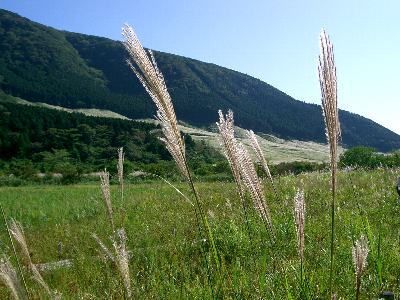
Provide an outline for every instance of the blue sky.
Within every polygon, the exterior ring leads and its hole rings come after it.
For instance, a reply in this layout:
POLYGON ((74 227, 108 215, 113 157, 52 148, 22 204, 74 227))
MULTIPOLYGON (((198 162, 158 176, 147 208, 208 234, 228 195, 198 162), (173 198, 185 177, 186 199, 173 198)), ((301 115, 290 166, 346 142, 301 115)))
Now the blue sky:
POLYGON ((278 0, 274 1, 206 0, 158 0, 116 0, 112 1, 98 0, 67 1, 63 0, 0 0, 0 7, 16 12, 35 21, 60 29, 108 37, 114 39, 121 39, 120 28, 125 21, 132 25, 145 46, 153 49, 178 54, 227 67, 261 79, 299 100, 320 104, 319 84, 317 77, 318 37, 321 27, 326 28, 334 45, 338 80, 338 100, 340 108, 365 116, 400 134, 400 98, 398 90, 400 62, 398 54, 400 47, 400 1, 347 0, 321 1, 278 0))

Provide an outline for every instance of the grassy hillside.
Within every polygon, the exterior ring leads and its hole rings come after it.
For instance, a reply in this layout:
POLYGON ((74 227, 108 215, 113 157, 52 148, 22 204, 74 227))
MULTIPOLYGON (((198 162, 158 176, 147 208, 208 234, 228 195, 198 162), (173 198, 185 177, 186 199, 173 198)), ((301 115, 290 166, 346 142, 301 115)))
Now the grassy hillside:
MULTIPOLYGON (((7 93, 30 101, 39 102, 70 108, 106 109, 133 119, 153 117, 155 110, 149 98, 125 63, 126 55, 122 46, 119 42, 104 38, 60 31, 39 24, 4 10, 0 10, 0 88, 7 93)), ((236 124, 241 127, 287 139, 293 139, 305 141, 325 142, 324 128, 320 109, 317 105, 307 104, 296 100, 266 83, 247 75, 214 65, 179 56, 155 51, 155 56, 164 75, 175 105, 178 119, 197 126, 207 127, 216 121, 218 109, 234 109, 236 124)), ((348 147, 359 145, 371 146, 383 151, 400 148, 400 136, 372 121, 349 112, 341 111, 340 116, 342 127, 344 145, 348 147)))

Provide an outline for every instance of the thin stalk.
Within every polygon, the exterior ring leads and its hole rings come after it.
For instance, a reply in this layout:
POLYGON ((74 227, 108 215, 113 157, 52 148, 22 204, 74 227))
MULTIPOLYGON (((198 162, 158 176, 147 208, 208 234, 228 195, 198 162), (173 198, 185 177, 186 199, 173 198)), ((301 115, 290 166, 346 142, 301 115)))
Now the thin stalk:
POLYGON ((357 277, 356 282, 356 294, 355 299, 358 300, 360 296, 361 279, 362 278, 357 277))
POLYGON ((202 241, 203 243, 203 235, 200 223, 198 214, 197 209, 198 208, 194 207, 196 220, 197 228, 199 230, 197 230, 200 242, 200 250, 201 252, 206 265, 207 271, 207 277, 209 285, 210 285, 212 297, 213 299, 215 298, 214 294, 214 290, 212 287, 211 271, 209 263, 205 252, 203 246, 202 241))
POLYGON ((333 291, 333 283, 334 263, 334 244, 335 224, 335 192, 336 184, 335 186, 335 181, 333 178, 332 183, 332 191, 331 212, 331 231, 330 252, 330 277, 329 281, 330 291, 330 295, 332 295, 333 291))
POLYGON ((218 255, 213 236, 208 220, 204 213, 203 207, 196 189, 194 185, 194 184, 191 173, 190 174, 188 167, 187 162, 185 159, 185 164, 188 171, 188 180, 190 188, 191 188, 195 198, 198 210, 199 210, 200 216, 204 225, 209 239, 211 244, 214 258, 218 272, 220 271, 220 264, 218 255))
POLYGON ((12 238, 10 232, 8 224, 2 204, 0 204, 0 206, 2 213, 3 219, 6 226, 7 231, 10 242, 12 246, 14 256, 16 260, 18 269, 20 273, 23 283, 27 298, 29 299, 28 291, 26 283, 19 260, 17 255, 15 246, 12 238))
POLYGON ((304 294, 304 290, 303 275, 303 260, 301 257, 300 272, 301 277, 300 275, 301 287, 301 294, 304 294))

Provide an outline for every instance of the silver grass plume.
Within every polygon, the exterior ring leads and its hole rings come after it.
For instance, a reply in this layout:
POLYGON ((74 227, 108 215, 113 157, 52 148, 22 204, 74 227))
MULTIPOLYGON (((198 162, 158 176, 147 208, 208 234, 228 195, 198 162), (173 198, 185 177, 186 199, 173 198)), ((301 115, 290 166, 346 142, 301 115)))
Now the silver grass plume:
POLYGON ((259 212, 262 219, 267 225, 272 235, 273 233, 273 228, 269 210, 267 206, 263 188, 260 180, 257 174, 255 167, 251 158, 248 152, 242 143, 238 143, 237 150, 241 175, 242 180, 248 191, 255 207, 259 212))
POLYGON ((150 50, 146 53, 134 31, 129 25, 125 25, 122 29, 122 35, 126 38, 123 43, 131 58, 127 60, 128 64, 151 97, 157 108, 157 119, 160 121, 164 137, 160 139, 165 143, 167 149, 174 159, 182 175, 190 182, 189 172, 187 167, 184 143, 178 127, 177 121, 171 98, 166 86, 163 76, 157 65, 153 54, 150 50))
POLYGON ((113 252, 108 249, 108 248, 101 240, 97 235, 93 233, 92 236, 99 245, 100 249, 104 256, 112 261, 118 270, 120 274, 124 284, 127 298, 131 298, 131 287, 130 283, 129 262, 129 254, 126 247, 126 243, 127 237, 124 228, 118 229, 115 233, 115 238, 111 238, 112 243, 113 247, 113 252))
POLYGON ((361 277, 364 270, 367 265, 367 259, 369 251, 368 245, 368 241, 366 237, 362 235, 355 243, 355 244, 352 249, 352 254, 353 262, 355 270, 356 278, 356 299, 360 298, 359 297, 361 284, 361 277))
POLYGON ((245 147, 235 139, 234 135, 233 118, 233 113, 229 110, 227 115, 224 117, 221 111, 219 111, 219 123, 217 123, 225 148, 225 154, 231 167, 233 175, 238 186, 239 194, 243 192, 241 185, 242 182, 248 191, 253 202, 254 206, 259 213, 263 221, 267 224, 270 231, 273 232, 270 214, 266 202, 262 186, 253 163, 245 147))
POLYGON ((340 125, 338 116, 337 95, 337 86, 336 69, 334 59, 333 48, 328 35, 322 28, 320 36, 320 51, 318 69, 319 78, 321 93, 322 109, 326 130, 326 134, 330 150, 331 182, 332 197, 331 204, 331 231, 330 254, 330 277, 329 282, 331 296, 333 292, 334 254, 335 226, 335 207, 337 166, 338 144, 341 134, 340 125))
POLYGON ((244 196, 243 186, 241 181, 240 172, 239 160, 237 150, 237 142, 234 136, 233 113, 230 109, 224 118, 224 116, 221 110, 218 111, 219 117, 219 122, 216 123, 220 133, 222 144, 224 147, 224 153, 227 159, 231 169, 237 188, 239 196, 243 204, 245 205, 244 196))
POLYGON ((32 261, 30 256, 30 252, 27 244, 24 232, 22 226, 19 222, 12 218, 10 226, 10 232, 13 237, 19 245, 27 265, 31 271, 33 275, 33 279, 42 286, 42 287, 51 297, 55 296, 41 275, 36 266, 32 261))
POLYGON ((296 230, 298 243, 298 254, 302 261, 304 260, 304 249, 305 241, 304 234, 305 222, 306 206, 305 208, 304 192, 299 190, 298 190, 294 198, 294 218, 296 226, 296 230))
POLYGON ((333 47, 328 35, 323 28, 320 35, 320 50, 318 72, 321 92, 322 108, 326 130, 326 134, 330 149, 330 160, 332 176, 332 190, 335 191, 336 187, 337 159, 338 151, 338 144, 341 134, 340 124, 338 116, 337 95, 337 86, 336 69, 334 60, 333 47))
POLYGON ((123 194, 124 184, 123 173, 124 155, 123 147, 122 147, 118 149, 118 162, 117 166, 119 183, 120 185, 121 197, 123 200, 123 194))
POLYGON ((100 185, 103 197, 103 200, 105 204, 107 212, 108 217, 110 221, 112 228, 113 232, 115 230, 114 223, 113 215, 113 211, 111 201, 110 191, 109 174, 105 169, 104 171, 100 172, 100 185))
POLYGON ((27 297, 22 287, 15 269, 12 265, 8 257, 4 255, 0 258, 0 278, 7 287, 8 287, 12 294, 14 298, 18 300, 27 299, 27 297))
POLYGON ((130 278, 129 269, 129 255, 126 248, 126 241, 127 239, 126 234, 123 228, 117 231, 117 233, 118 241, 113 240, 113 246, 116 254, 115 257, 115 262, 123 280, 126 291, 127 298, 131 298, 130 278))
POLYGON ((270 180, 273 185, 273 179, 271 173, 264 155, 262 150, 259 144, 256 136, 252 130, 247 130, 246 133, 251 143, 251 145, 265 173, 266 173, 270 180))

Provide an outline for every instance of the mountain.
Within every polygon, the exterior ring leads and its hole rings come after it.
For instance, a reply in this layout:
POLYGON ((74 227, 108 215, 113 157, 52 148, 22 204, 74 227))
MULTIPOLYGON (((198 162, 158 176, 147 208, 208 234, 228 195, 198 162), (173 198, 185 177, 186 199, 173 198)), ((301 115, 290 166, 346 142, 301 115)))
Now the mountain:
MULTIPOLYGON (((120 42, 100 37, 61 31, 33 22, 14 13, 0 9, 0 89, 6 93, 34 102, 42 102, 68 108, 94 108, 107 109, 133 119, 153 117, 155 108, 145 91, 125 63, 127 56, 120 42)), ((217 110, 231 108, 235 113, 235 120, 237 125, 260 133, 271 134, 284 139, 292 139, 325 143, 325 132, 320 106, 298 101, 268 84, 245 74, 215 65, 180 56, 154 51, 159 66, 163 73, 174 103, 178 119, 196 126, 205 127, 209 126, 217 120, 217 110)), ((347 147, 361 145, 370 146, 382 151, 388 151, 400 148, 400 136, 378 124, 361 116, 341 110, 339 114, 342 127, 343 145, 347 147)))

